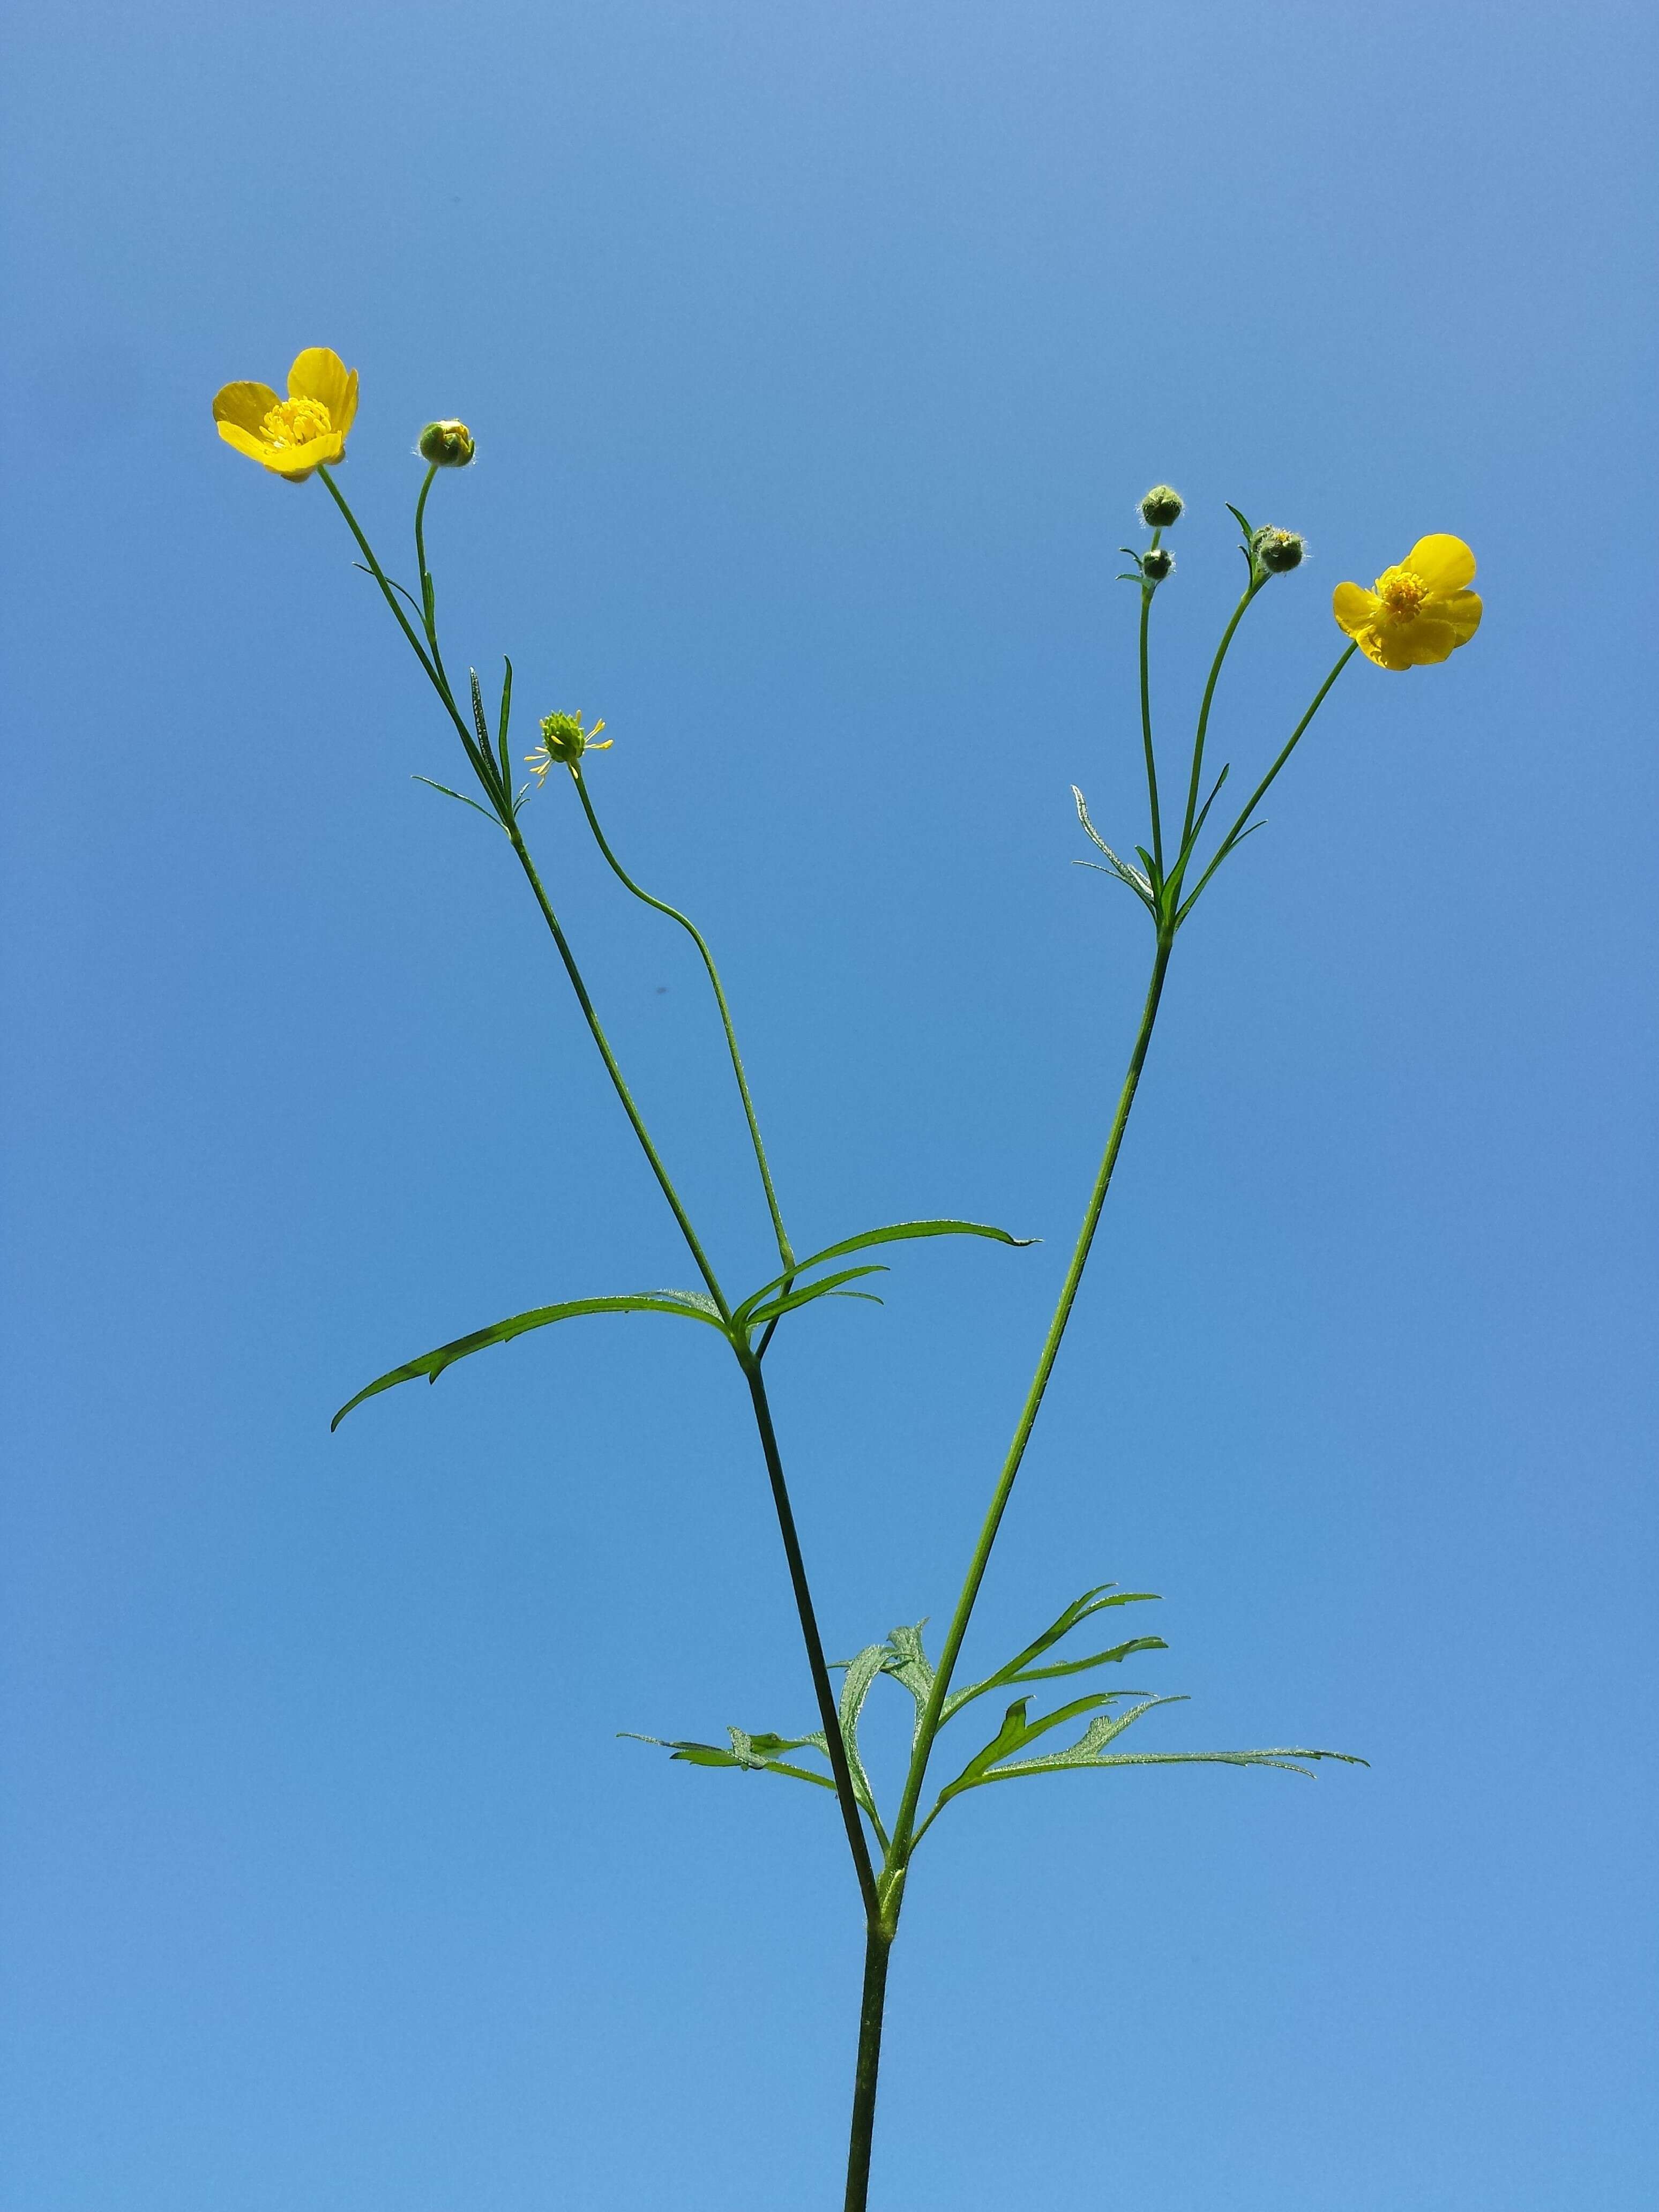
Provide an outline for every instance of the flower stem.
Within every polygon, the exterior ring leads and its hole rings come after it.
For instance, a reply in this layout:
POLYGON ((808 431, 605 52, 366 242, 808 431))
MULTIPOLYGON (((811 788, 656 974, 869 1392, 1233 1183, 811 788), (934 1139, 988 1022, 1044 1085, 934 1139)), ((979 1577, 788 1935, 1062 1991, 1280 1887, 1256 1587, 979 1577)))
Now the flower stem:
MULTIPOLYGON (((1159 799, 1150 700, 1149 646, 1149 621, 1155 588, 1143 582, 1139 630, 1139 698, 1153 854, 1161 885, 1164 860, 1159 799)), ((1151 546, 1157 550, 1161 538, 1161 530, 1154 529, 1151 546)))
POLYGON ((1246 833, 1251 815, 1291 756, 1342 672, 1358 648, 1357 643, 1351 643, 1338 659, 1297 725, 1223 840, 1197 885, 1178 910, 1177 924, 1183 920, 1218 868, 1246 833))
POLYGON ((1174 872, 1178 878, 1186 863, 1193 835, 1209 720, 1212 702, 1221 669, 1233 638, 1246 611, 1267 580, 1265 573, 1253 575, 1222 635, 1208 675, 1197 724, 1181 846, 1174 872))
POLYGON ((690 934, 702 958, 712 986, 781 1257, 785 1268, 793 1268, 794 1258, 785 1228, 727 1000, 713 955, 701 932, 684 913, 645 890, 629 876, 614 854, 602 830, 579 763, 571 763, 568 768, 589 825, 602 855, 625 888, 641 902, 679 924, 690 934))
POLYGON ((916 1814, 927 1765, 956 1665, 1000 1527, 1054 1365, 1090 1253, 1117 1159, 1150 1043, 1174 942, 1173 928, 1160 930, 1143 1012, 1094 1187, 1027 1396, 969 1566, 920 1724, 888 1857, 889 1871, 902 1879, 913 1839, 916 1814))

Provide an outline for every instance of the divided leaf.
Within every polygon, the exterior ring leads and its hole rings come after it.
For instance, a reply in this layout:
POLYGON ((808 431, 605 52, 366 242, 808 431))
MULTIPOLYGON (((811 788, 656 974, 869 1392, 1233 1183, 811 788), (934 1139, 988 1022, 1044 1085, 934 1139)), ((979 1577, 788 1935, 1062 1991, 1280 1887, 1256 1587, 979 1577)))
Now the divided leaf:
POLYGON ((835 1790, 833 1778, 785 1761, 779 1753, 808 1748, 825 1750, 823 1731, 798 1739, 787 1739, 772 1733, 751 1735, 734 1727, 727 1729, 731 1749, 689 1741, 677 1741, 623 1731, 622 1737, 667 1747, 674 1759, 701 1765, 777 1773, 835 1790))

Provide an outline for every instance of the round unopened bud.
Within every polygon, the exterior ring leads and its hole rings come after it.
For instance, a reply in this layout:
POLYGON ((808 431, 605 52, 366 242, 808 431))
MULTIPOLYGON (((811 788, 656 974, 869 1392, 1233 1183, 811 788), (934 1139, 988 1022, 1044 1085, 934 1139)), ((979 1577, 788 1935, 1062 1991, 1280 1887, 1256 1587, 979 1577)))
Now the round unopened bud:
POLYGON ((1252 548, 1255 559, 1262 568, 1273 574, 1286 573, 1299 566, 1306 553, 1306 541, 1299 533, 1275 527, 1264 527, 1255 533, 1252 548))
POLYGON ((1161 583, 1173 572, 1176 565, 1173 556, 1164 547, 1153 547, 1139 556, 1139 564, 1143 576, 1152 584, 1161 583))
POLYGON ((416 451, 421 458, 434 465, 444 467, 459 467, 469 465, 476 456, 476 447, 468 426, 458 420, 441 420, 428 423, 418 434, 416 451))
POLYGON ((1164 528, 1170 526, 1178 520, 1184 509, 1184 501, 1170 485, 1160 483, 1152 488, 1139 501, 1139 513, 1142 521, 1150 528, 1164 528))

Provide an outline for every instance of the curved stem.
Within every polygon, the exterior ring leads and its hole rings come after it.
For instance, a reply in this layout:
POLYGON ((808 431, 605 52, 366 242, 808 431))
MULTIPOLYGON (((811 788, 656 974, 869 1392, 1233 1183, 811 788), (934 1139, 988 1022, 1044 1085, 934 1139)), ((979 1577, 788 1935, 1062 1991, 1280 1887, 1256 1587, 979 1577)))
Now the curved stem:
POLYGON ((516 823, 505 824, 513 848, 544 916, 583 1014, 623 1108, 679 1227, 693 1260, 723 1321, 729 1322, 731 1310, 684 1206, 647 1130, 599 1022, 574 957, 516 823))
POLYGON ((1220 844, 1195 888, 1179 909, 1177 922, 1183 920, 1219 866, 1243 837, 1255 808, 1280 771, 1358 647, 1351 642, 1337 660, 1287 741, 1220 844))
POLYGON ((715 998, 781 1257, 786 1269, 793 1267, 794 1257, 786 1231, 726 994, 714 957, 702 933, 684 913, 645 890, 629 876, 614 854, 600 825, 579 763, 571 763, 568 768, 589 825, 603 857, 626 889, 642 902, 679 924, 691 938, 703 962, 715 998))
POLYGON ((982 1526, 950 1626, 920 1726, 886 1863, 902 1880, 933 1740, 939 1729, 954 1669, 1003 1516, 1053 1370, 1090 1253, 1120 1151, 1156 1020, 1174 941, 1173 930, 1160 930, 1141 1019, 1096 1181, 1032 1382, 982 1526))
POLYGON ((1246 611, 1267 579, 1254 574, 1224 632, 1210 670, 1202 699, 1195 735, 1188 793, 1183 823, 1181 848, 1175 872, 1178 879, 1187 860, 1196 813, 1208 723, 1219 673, 1234 635, 1246 611))
POLYGON ((764 1383, 757 1358, 738 1354, 748 1384, 764 1455, 797 1608, 837 1795, 868 1921, 876 1921, 881 1904, 860 1814, 854 1788, 836 1698, 824 1656, 764 1383))

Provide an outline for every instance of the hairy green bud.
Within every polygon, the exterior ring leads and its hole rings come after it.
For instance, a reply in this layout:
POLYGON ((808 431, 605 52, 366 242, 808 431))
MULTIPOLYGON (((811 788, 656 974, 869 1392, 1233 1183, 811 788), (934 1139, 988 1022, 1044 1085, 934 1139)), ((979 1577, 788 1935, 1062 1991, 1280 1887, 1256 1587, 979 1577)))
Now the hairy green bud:
POLYGON ((1160 583, 1173 573, 1176 565, 1173 556, 1164 547, 1154 547, 1139 556, 1139 563, 1142 574, 1146 580, 1153 584, 1160 583))
POLYGON ((1152 488, 1141 499, 1139 509, 1141 520, 1150 528, 1164 528, 1170 526, 1178 520, 1184 509, 1184 501, 1170 485, 1161 483, 1152 488))
POLYGON ((1287 573, 1300 565, 1306 553, 1306 541, 1300 534, 1277 527, 1265 527, 1255 532, 1252 543, 1252 552, 1256 562, 1272 574, 1287 573))
POLYGON ((418 435, 416 450, 420 457, 430 464, 440 467, 459 467, 470 465, 476 457, 476 446, 469 428, 462 422, 452 419, 429 422, 418 435))

